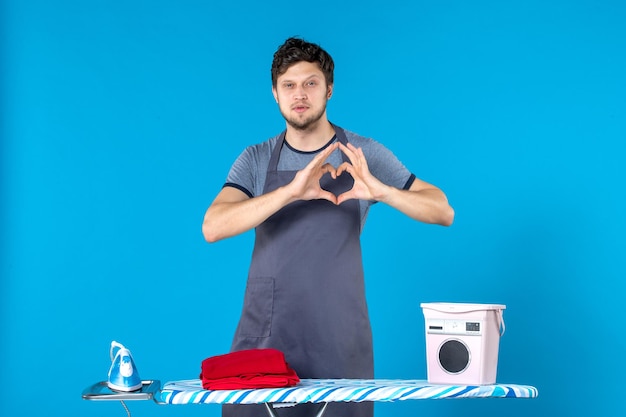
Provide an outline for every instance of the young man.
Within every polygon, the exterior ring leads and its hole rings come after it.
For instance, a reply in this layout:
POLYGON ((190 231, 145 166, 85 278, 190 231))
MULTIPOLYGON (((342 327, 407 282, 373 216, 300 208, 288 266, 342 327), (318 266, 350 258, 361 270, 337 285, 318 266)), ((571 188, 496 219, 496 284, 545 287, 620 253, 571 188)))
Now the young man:
MULTIPOLYGON (((416 178, 393 154, 379 143, 344 130, 328 122, 326 105, 333 92, 333 61, 329 54, 317 45, 291 37, 275 52, 272 67, 272 92, 286 123, 286 130, 268 141, 248 147, 233 164, 224 186, 206 212, 203 224, 203 234, 208 242, 214 242, 256 228, 256 237, 242 313, 232 346, 232 351, 255 348, 275 348, 284 352, 287 360, 301 378, 373 378, 372 338, 365 296, 360 240, 360 233, 370 206, 376 202, 386 203, 418 221, 449 226, 453 222, 454 213, 441 189, 416 178)), ((330 403, 325 413, 327 417, 372 416, 372 403, 330 403)), ((262 415, 265 411, 255 406, 225 406, 223 416, 243 416, 262 415)), ((279 416, 311 416, 310 404, 279 409, 279 416)))

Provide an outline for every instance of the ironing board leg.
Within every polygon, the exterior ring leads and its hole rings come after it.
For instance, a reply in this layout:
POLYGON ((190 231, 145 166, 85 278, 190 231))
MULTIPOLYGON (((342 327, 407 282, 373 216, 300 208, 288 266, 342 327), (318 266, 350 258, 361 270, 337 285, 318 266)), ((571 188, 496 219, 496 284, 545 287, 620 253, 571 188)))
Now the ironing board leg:
MULTIPOLYGON (((274 410, 270 404, 271 403, 264 403, 270 417, 278 417, 274 410)), ((315 416, 316 417, 322 417, 325 411, 328 404, 329 403, 324 403, 322 407, 320 409, 315 416)))
POLYGON ((316 415, 315 417, 322 417, 325 411, 328 404, 329 403, 324 403, 320 410, 319 411, 316 415))
POLYGON ((278 417, 274 411, 270 403, 264 403, 266 407, 268 413, 270 417, 278 417))

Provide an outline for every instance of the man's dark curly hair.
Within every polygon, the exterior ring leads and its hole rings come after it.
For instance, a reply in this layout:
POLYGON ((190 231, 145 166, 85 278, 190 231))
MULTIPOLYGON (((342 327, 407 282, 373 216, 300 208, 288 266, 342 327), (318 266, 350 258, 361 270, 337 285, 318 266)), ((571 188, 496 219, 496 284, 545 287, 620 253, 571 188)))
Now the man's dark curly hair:
POLYGON ((271 71, 272 81, 273 87, 276 87, 278 77, 283 74, 294 64, 304 61, 312 63, 317 63, 325 78, 327 85, 333 84, 334 63, 331 56, 323 49, 319 45, 307 42, 300 38, 291 37, 282 44, 274 54, 271 71))

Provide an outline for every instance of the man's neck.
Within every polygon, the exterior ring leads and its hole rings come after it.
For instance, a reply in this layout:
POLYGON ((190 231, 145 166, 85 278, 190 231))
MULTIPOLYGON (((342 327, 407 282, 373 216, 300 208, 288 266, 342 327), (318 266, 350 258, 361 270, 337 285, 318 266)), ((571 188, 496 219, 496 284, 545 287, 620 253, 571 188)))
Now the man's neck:
POLYGON ((335 134, 335 130, 328 120, 325 120, 318 123, 310 129, 302 130, 287 124, 286 139, 290 146, 300 151, 307 152, 318 150, 328 143, 328 142, 335 134))

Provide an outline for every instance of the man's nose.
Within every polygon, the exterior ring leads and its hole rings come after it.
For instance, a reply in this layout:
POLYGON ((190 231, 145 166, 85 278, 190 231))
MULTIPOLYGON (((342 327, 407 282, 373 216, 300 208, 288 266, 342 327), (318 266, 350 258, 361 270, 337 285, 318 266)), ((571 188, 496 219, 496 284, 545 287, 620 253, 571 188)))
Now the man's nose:
POLYGON ((306 93, 303 87, 301 86, 299 87, 297 87, 295 93, 295 98, 299 100, 303 100, 307 98, 306 93))

